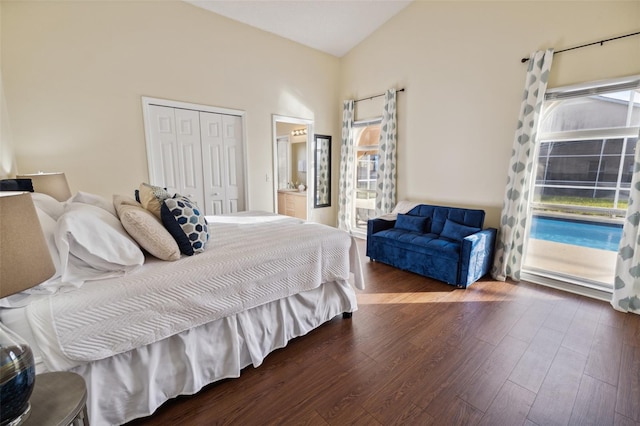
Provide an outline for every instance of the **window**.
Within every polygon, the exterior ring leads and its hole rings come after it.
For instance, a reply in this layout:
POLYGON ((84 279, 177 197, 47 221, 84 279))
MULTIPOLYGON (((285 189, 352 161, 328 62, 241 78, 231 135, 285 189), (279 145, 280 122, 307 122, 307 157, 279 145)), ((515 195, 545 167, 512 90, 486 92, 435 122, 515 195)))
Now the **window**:
POLYGON ((640 121, 640 88, 618 90, 616 85, 590 88, 589 92, 551 91, 543 107, 543 116, 538 135, 539 146, 535 193, 534 202, 573 205, 607 209, 610 215, 620 215, 626 209, 634 155, 640 121))
POLYGON ((381 119, 377 119, 364 122, 355 122, 353 126, 355 151, 355 178, 353 200, 353 205, 356 213, 352 215, 354 222, 351 226, 355 232, 362 232, 366 233, 367 221, 375 215, 376 184, 378 167, 378 148, 380 133, 380 127, 381 119))
POLYGON ((525 269, 568 278, 600 287, 612 289, 617 245, 621 235, 622 222, 627 208, 635 149, 640 129, 640 76, 625 79, 549 90, 545 97, 538 133, 534 191, 532 195, 525 269), (545 235, 544 229, 552 230, 545 235))
POLYGON ((541 141, 539 150, 534 202, 541 204, 548 203, 582 206, 604 209, 603 213, 613 216, 623 215, 626 210, 632 171, 636 138, 591 139, 572 141, 541 141))

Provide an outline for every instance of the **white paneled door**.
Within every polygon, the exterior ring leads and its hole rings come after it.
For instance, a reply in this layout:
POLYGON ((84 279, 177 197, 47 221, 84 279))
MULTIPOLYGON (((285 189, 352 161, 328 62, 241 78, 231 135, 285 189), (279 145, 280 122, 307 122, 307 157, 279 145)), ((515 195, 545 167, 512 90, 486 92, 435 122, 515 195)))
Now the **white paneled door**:
POLYGON ((242 136, 242 117, 204 112, 200 112, 202 149, 203 153, 204 177, 204 194, 206 207, 211 214, 230 213, 244 210, 244 186, 242 136))
POLYGON ((147 142, 148 155, 149 159, 149 173, 153 184, 166 188, 171 192, 179 192, 178 176, 180 172, 180 168, 178 160, 178 155, 177 134, 175 130, 175 117, 174 108, 156 106, 149 108, 148 127, 148 132, 151 138, 147 142))
POLYGON ((200 126, 199 115, 197 111, 182 109, 175 109, 177 139, 178 145, 178 158, 180 173, 180 183, 178 193, 185 196, 202 208, 205 208, 205 214, 209 214, 206 209, 203 191, 203 177, 202 154, 200 135, 200 126))
POLYGON ((186 196, 196 203, 208 215, 231 213, 245 210, 244 165, 242 117, 238 116, 167 106, 149 104, 147 122, 147 144, 149 163, 150 183, 167 188, 169 192, 186 196))

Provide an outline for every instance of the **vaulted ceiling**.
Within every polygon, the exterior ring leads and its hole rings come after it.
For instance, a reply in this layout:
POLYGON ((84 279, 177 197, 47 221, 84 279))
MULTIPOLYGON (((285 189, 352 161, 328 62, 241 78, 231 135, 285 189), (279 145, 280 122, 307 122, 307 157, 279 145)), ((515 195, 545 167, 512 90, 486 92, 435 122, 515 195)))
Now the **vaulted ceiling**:
POLYGON ((184 0, 189 3, 232 19, 272 33, 335 56, 341 57, 401 10, 410 4, 412 0, 235 0, 231 1, 209 0, 184 0))

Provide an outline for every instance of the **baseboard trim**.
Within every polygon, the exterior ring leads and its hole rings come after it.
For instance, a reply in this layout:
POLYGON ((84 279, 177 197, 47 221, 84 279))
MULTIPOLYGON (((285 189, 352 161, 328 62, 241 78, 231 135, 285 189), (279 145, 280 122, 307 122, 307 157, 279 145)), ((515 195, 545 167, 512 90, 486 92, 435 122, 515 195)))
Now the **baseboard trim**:
POLYGON ((522 280, 576 294, 604 301, 611 302, 612 290, 604 288, 600 285, 584 282, 578 282, 567 277, 555 276, 551 274, 530 270, 522 272, 520 278, 522 280))

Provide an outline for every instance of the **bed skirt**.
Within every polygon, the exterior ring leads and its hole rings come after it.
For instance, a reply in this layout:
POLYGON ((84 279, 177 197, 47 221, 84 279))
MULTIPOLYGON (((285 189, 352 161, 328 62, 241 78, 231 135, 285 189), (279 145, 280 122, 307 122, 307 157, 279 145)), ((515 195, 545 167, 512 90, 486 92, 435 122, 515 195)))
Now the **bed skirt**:
MULTIPOLYGON (((355 292, 350 283, 341 281, 324 284, 318 288, 259 306, 232 316, 220 319, 186 331, 149 345, 104 359, 87 363, 70 369, 85 378, 88 390, 87 402, 90 424, 97 426, 122 424, 134 419, 150 415, 166 401, 177 396, 195 394, 206 385, 223 379, 239 377, 242 369, 251 365, 258 367, 270 352, 285 347, 290 340, 303 335, 343 312, 354 312, 357 308, 355 292)), ((18 327, 18 323, 24 324, 24 320, 18 321, 18 310, 7 310, 2 317, 3 323, 18 332, 34 346, 34 339, 24 327, 18 327)), ((43 363, 36 363, 37 373, 45 372, 46 368, 43 363)), ((39 348, 35 347, 34 352, 38 359, 39 348)))

